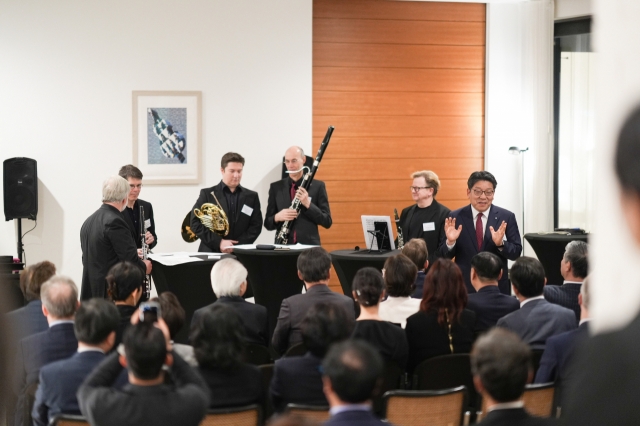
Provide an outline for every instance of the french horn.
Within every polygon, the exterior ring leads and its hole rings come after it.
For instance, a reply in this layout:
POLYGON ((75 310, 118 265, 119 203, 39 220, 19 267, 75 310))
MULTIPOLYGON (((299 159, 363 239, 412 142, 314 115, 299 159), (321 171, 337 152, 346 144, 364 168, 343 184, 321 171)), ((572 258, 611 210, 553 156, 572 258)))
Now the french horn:
MULTIPOLYGON (((227 236, 230 230, 228 218, 212 191, 218 205, 211 203, 205 203, 199 208, 195 208, 192 213, 198 218, 207 229, 222 237, 227 236)), ((195 242, 198 238, 191 228, 190 223, 191 212, 189 212, 184 219, 181 228, 181 235, 184 241, 189 242, 195 242)))

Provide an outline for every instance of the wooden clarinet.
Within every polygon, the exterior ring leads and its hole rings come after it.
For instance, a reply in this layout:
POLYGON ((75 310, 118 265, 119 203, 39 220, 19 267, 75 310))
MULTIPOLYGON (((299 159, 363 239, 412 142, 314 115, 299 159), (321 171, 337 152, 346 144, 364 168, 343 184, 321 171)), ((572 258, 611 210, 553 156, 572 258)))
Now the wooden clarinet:
MULTIPOLYGON (((144 211, 143 205, 139 207, 140 219, 140 228, 141 244, 142 260, 148 260, 149 248, 148 244, 146 242, 146 231, 144 211)), ((144 301, 149 300, 151 293, 151 275, 145 275, 144 278, 143 290, 143 294, 141 298, 144 301)))

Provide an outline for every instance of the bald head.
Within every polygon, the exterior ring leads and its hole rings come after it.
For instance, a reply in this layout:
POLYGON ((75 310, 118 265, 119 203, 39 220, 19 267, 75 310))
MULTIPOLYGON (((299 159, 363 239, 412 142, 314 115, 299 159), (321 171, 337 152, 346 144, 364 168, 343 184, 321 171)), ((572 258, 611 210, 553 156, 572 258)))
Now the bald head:
POLYGON ((303 172, 302 169, 304 165, 306 158, 303 151, 301 147, 297 146, 291 146, 285 153, 285 165, 289 174, 290 178, 295 181, 299 180, 302 176, 303 172))
POLYGON ((294 158, 298 158, 304 160, 305 156, 304 152, 302 148, 298 146, 290 146, 285 153, 285 159, 289 157, 294 158))
POLYGON ((55 275, 42 285, 41 292, 41 297, 43 306, 46 310, 45 314, 49 320, 66 319, 73 319, 78 305, 78 296, 76 284, 70 278, 58 275, 55 275))

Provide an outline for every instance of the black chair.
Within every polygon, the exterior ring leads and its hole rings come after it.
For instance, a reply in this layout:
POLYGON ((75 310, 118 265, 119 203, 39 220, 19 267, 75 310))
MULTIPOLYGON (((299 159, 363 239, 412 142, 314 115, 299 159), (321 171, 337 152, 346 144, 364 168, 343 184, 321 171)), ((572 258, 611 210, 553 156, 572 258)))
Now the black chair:
POLYGON ((306 354, 307 350, 306 346, 302 343, 298 343, 290 347, 283 356, 284 357, 302 356, 306 354))
POLYGON ((397 390, 386 392, 383 397, 385 408, 385 419, 390 423, 405 426, 440 425, 461 425, 465 417, 465 410, 467 406, 467 393, 464 385, 456 388, 434 391, 397 390))
POLYGON ((404 389, 404 381, 405 373, 403 369, 399 367, 397 363, 393 361, 387 361, 385 364, 383 378, 378 394, 373 397, 373 407, 374 413, 380 417, 384 416, 384 405, 383 396, 386 392, 394 390, 404 389))
POLYGON ((54 416, 50 422, 48 426, 89 426, 88 420, 84 417, 80 415, 62 414, 62 413, 54 416))
POLYGON ((274 409, 269 396, 270 386, 271 380, 273 376, 274 364, 267 364, 258 366, 262 376, 262 386, 264 398, 263 412, 266 419, 270 418, 274 411, 274 409))
POLYGON ((272 363, 271 354, 267 347, 253 343, 249 343, 245 345, 244 352, 245 362, 258 366, 272 363))
POLYGON ((260 426, 262 423, 262 411, 260 406, 256 404, 246 406, 229 408, 210 409, 200 424, 200 426, 222 426, 226 425, 241 426, 260 426))
POLYGON ((544 350, 542 349, 532 349, 532 358, 533 372, 534 378, 540 365, 541 358, 543 354, 544 350))
POLYGON ((305 418, 313 420, 314 422, 323 423, 328 420, 330 416, 329 412, 330 406, 318 406, 302 404, 298 404, 288 403, 285 412, 294 415, 298 415, 305 418))

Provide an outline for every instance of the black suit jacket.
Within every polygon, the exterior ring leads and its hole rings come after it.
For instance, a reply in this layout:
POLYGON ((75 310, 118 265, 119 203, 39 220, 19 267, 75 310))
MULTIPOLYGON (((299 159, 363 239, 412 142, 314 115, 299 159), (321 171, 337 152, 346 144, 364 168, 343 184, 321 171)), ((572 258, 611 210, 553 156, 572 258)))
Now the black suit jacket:
POLYGON ((7 322, 13 334, 13 339, 17 341, 34 334, 48 330, 48 322, 42 311, 42 304, 41 300, 33 300, 23 307, 7 313, 7 322))
POLYGON ((427 246, 429 263, 431 264, 436 260, 437 252, 441 240, 446 237, 444 234, 444 222, 451 212, 449 208, 439 203, 434 199, 431 205, 427 208, 429 211, 427 222, 433 222, 435 230, 429 231, 424 231, 422 223, 418 224, 414 223, 411 227, 411 221, 414 213, 417 209, 417 203, 402 210, 400 218, 400 225, 402 230, 404 242, 408 242, 411 238, 420 238, 424 240, 427 246))
POLYGON ((32 413, 34 425, 39 426, 46 426, 55 415, 60 413, 80 415, 80 411, 76 395, 77 390, 85 379, 99 363, 103 361, 105 356, 102 352, 96 351, 77 352, 68 359, 61 360, 42 367, 39 378, 39 384, 32 413))
POLYGON ((283 412, 287 404, 292 403, 310 405, 328 405, 323 389, 321 367, 322 360, 308 352, 305 356, 288 357, 277 360, 274 367, 273 376, 270 387, 270 394, 273 405, 276 412, 283 412))
MULTIPOLYGON (((139 199, 135 203, 133 209, 138 211, 141 205, 144 211, 144 221, 149 220, 150 224, 147 230, 154 236, 154 242, 149 245, 149 249, 153 249, 157 244, 157 235, 155 231, 155 224, 152 206, 149 202, 139 199)), ((128 211, 125 209, 122 214, 129 227, 136 242, 137 248, 141 248, 142 243, 141 240, 141 232, 134 224, 128 211)))
POLYGON ((485 331, 496 325, 497 321, 508 314, 519 309, 520 305, 519 301, 514 297, 502 294, 497 286, 492 285, 481 288, 480 291, 468 295, 467 309, 476 313, 475 331, 478 333, 485 331))
POLYGON ((353 318, 353 322, 348 325, 352 328, 355 321, 355 312, 354 301, 349 297, 331 291, 327 285, 318 284, 309 288, 305 294, 301 294, 295 295, 283 300, 272 339, 272 344, 275 351, 281 354, 285 352, 289 347, 302 342, 302 338, 300 326, 310 307, 317 303, 336 303, 344 307, 348 314, 348 318, 353 318))
POLYGON ((377 418, 371 411, 352 410, 350 411, 344 411, 330 417, 323 425, 326 426, 390 426, 390 423, 386 423, 377 418))
POLYGON ((81 300, 87 300, 93 297, 107 298, 107 284, 105 278, 110 268, 121 261, 129 261, 139 266, 145 272, 147 267, 138 256, 136 243, 131 233, 131 229, 127 224, 122 215, 114 206, 104 204, 87 219, 82 226, 80 233, 83 267, 81 300))
MULTIPOLYGON (((223 304, 232 308, 238 313, 245 327, 246 341, 249 343, 253 343, 265 346, 268 346, 268 323, 266 307, 248 302, 239 296, 235 297, 221 296, 214 304, 218 303, 223 304)), ((199 309, 194 312, 192 319, 192 324, 199 315, 201 315, 208 306, 199 309)))
POLYGON ((261 372, 256 366, 245 364, 241 364, 236 367, 238 368, 226 369, 219 368, 213 369, 198 367, 198 371, 208 385, 211 394, 209 408, 221 408, 234 407, 259 403, 264 401, 261 372))
POLYGON ((554 304, 552 304, 543 299, 537 299, 528 302, 519 309, 505 316, 498 320, 497 326, 503 327, 509 329, 519 335, 522 340, 530 345, 534 349, 544 349, 546 341, 549 337, 568 331, 576 329, 578 324, 573 311, 554 304))
POLYGON ((544 289, 544 296, 547 301, 564 307, 573 310, 579 322, 581 312, 580 307, 578 302, 578 298, 582 284, 574 283, 567 283, 560 286, 554 285, 546 285, 544 289))
POLYGON ((235 218, 229 217, 229 211, 226 198, 223 192, 223 184, 222 180, 219 184, 209 188, 201 189, 198 199, 191 210, 191 217, 190 222, 191 230, 199 237, 201 242, 199 248, 199 252, 220 252, 220 244, 223 239, 230 240, 236 240, 240 244, 252 244, 258 237, 261 231, 263 221, 258 193, 238 185, 238 202, 235 218), (206 228, 193 212, 195 208, 200 209, 204 203, 211 203, 217 206, 216 198, 212 195, 212 191, 217 198, 229 221, 229 234, 223 238, 206 228), (243 213, 242 211, 245 206, 252 210, 250 214, 243 213))
POLYGON ((573 330, 553 336, 547 339, 546 346, 540 361, 539 368, 535 377, 535 383, 562 382, 564 386, 570 374, 568 366, 573 356, 575 347, 584 341, 589 338, 589 331, 588 322, 584 322, 577 329, 573 330))
POLYGON ((475 292, 470 280, 471 262, 472 257, 482 251, 488 251, 497 255, 503 262, 503 273, 499 285, 500 291, 505 294, 511 294, 510 282, 508 278, 508 260, 516 260, 522 252, 521 240, 515 216, 512 212, 492 204, 487 217, 487 223, 482 246, 478 247, 476 238, 475 225, 473 219, 471 205, 468 205, 451 213, 450 217, 456 218, 456 227, 462 226, 462 231, 453 248, 449 250, 446 244, 446 235, 440 242, 438 253, 439 257, 455 258, 455 262, 461 269, 469 295, 475 292), (498 249, 491 237, 490 227, 498 229, 503 220, 507 225, 505 233, 506 240, 502 250, 498 249))
MULTIPOLYGON (((294 221, 290 230, 289 239, 288 243, 293 245, 293 232, 296 231, 297 242, 301 244, 320 245, 320 238, 318 230, 318 225, 328 229, 332 226, 332 221, 326 188, 324 182, 314 179, 307 191, 311 199, 311 203, 308 209, 301 205, 299 217, 294 221)), ((292 181, 288 178, 270 184, 268 204, 265 216, 265 221, 264 225, 267 230, 276 230, 276 236, 283 222, 275 223, 275 215, 281 210, 290 207, 292 203, 290 193, 292 181)))
POLYGON ((544 426, 557 424, 557 420, 549 418, 543 418, 532 416, 526 412, 523 408, 515 408, 511 409, 499 409, 491 411, 487 414, 479 424, 483 426, 544 426))

